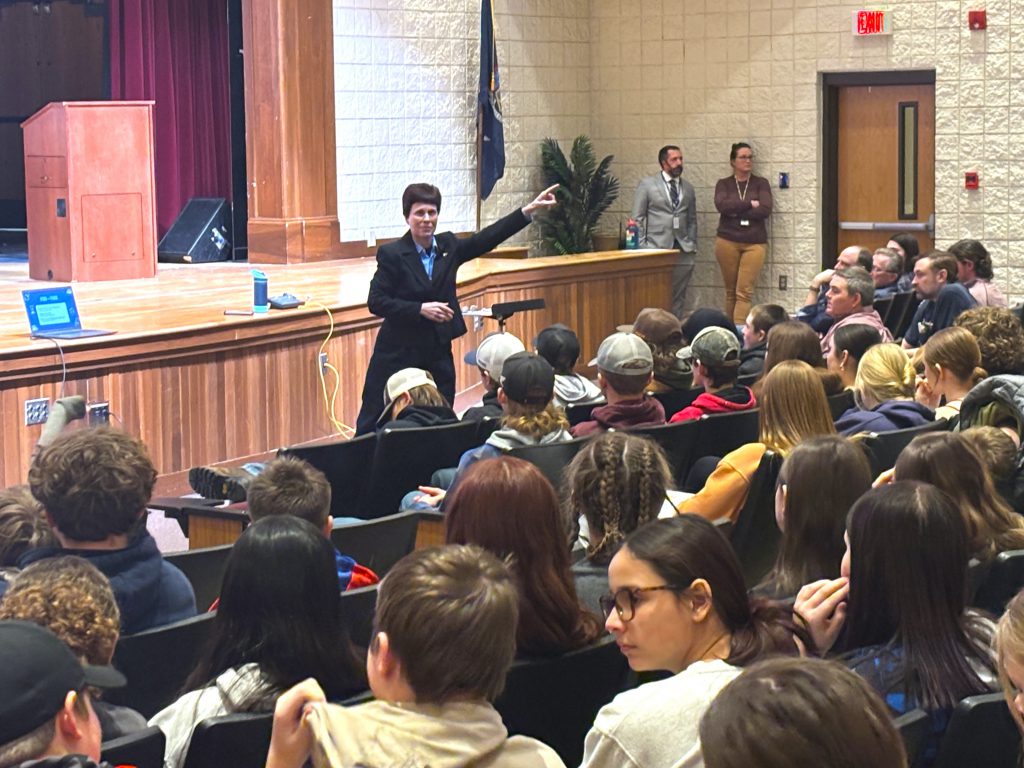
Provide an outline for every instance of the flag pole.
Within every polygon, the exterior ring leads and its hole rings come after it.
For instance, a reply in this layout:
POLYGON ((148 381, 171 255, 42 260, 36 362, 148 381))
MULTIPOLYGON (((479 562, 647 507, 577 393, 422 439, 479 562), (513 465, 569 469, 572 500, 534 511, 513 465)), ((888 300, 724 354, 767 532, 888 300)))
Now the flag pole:
POLYGON ((475 231, 479 231, 481 227, 481 217, 482 201, 481 197, 482 179, 482 161, 483 139, 483 107, 478 100, 477 106, 476 137, 476 194, 475 231))

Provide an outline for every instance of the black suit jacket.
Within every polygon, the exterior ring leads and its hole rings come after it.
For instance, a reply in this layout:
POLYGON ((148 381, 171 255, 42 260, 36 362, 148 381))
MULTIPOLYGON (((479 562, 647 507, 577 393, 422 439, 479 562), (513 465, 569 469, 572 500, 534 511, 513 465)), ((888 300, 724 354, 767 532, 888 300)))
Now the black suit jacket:
POLYGON ((439 344, 445 345, 467 332, 456 295, 456 273, 460 265, 489 251, 528 225, 529 221, 518 208, 517 210, 471 236, 460 239, 451 232, 435 234, 437 246, 432 278, 428 278, 409 231, 399 240, 380 247, 377 253, 377 269, 371 281, 368 298, 368 308, 374 315, 384 318, 376 343, 378 347, 417 347, 428 349, 439 344), (434 323, 419 315, 421 304, 434 301, 445 302, 454 311, 453 319, 445 323, 434 323))

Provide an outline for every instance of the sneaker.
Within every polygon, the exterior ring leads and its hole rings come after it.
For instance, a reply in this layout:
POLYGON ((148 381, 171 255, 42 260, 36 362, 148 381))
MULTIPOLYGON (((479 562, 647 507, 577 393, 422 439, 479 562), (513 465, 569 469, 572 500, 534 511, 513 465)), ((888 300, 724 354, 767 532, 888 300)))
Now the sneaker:
POLYGON ((208 499, 225 499, 234 503, 245 501, 247 496, 247 488, 252 479, 262 471, 264 464, 250 463, 240 468, 230 467, 195 467, 189 470, 189 483, 192 489, 201 496, 208 499))

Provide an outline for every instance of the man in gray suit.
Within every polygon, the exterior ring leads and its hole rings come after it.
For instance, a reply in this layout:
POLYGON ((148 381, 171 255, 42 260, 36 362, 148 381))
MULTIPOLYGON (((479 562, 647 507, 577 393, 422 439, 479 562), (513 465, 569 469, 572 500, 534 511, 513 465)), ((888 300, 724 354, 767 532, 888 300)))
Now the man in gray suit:
POLYGON ((635 194, 632 215, 639 225, 641 247, 679 250, 679 255, 672 275, 672 311, 680 318, 693 307, 693 297, 687 294, 694 267, 697 244, 697 217, 694 187, 682 177, 683 156, 679 146, 669 145, 661 148, 657 155, 662 171, 640 181, 635 194))

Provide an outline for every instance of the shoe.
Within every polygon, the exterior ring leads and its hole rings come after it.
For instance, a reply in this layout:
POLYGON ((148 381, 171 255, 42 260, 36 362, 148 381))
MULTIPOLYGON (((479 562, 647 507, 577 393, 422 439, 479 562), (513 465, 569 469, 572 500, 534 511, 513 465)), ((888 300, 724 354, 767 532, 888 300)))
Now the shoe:
POLYGON ((189 484, 194 491, 204 498, 211 499, 225 499, 233 503, 245 501, 247 497, 247 489, 252 479, 262 471, 264 464, 247 464, 240 468, 230 467, 194 467, 189 470, 189 484))

